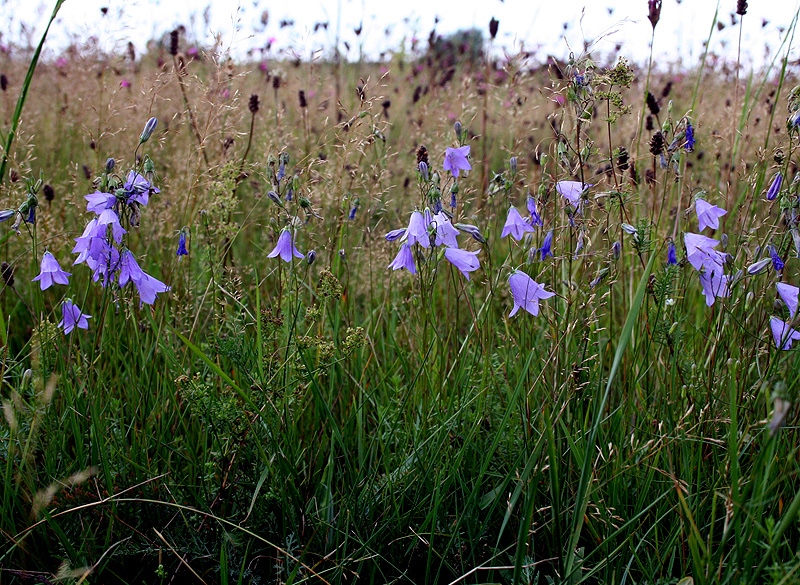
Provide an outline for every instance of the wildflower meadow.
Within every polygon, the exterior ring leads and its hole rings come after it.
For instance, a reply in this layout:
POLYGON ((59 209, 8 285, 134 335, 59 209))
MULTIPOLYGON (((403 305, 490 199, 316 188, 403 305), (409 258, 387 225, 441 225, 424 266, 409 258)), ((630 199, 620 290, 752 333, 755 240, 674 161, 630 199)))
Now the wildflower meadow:
MULTIPOLYGON (((626 54, 624 42, 610 55, 585 50, 560 57, 492 50, 501 23, 430 39, 378 59, 298 58, 266 48, 242 58, 197 42, 183 26, 150 42, 146 51, 105 52, 88 43, 47 51, 47 38, 0 47, 0 394, 3 416, 0 422, 0 583, 304 583, 715 584, 800 583, 800 300, 800 68, 791 55, 798 19, 780 24, 781 48, 762 66, 743 65, 734 46, 723 56, 708 49, 723 27, 758 28, 743 1, 722 3, 694 62, 677 65, 626 54)), ((641 0, 641 23, 658 40, 662 1, 641 0)))

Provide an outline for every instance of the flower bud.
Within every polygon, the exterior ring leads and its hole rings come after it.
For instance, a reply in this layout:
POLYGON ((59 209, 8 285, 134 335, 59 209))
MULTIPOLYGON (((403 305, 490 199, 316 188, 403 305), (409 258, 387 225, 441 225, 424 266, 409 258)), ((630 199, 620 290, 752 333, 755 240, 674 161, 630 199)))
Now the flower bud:
POLYGON ((277 205, 282 207, 282 203, 279 196, 278 195, 275 191, 268 191, 268 197, 277 205))
POLYGON ((615 241, 613 245, 612 246, 612 250, 615 261, 619 259, 621 255, 621 245, 619 241, 615 241))
POLYGON ((777 198, 778 193, 779 194, 782 183, 782 176, 779 172, 774 178, 766 194, 766 199, 771 201, 777 198))
POLYGON ((626 223, 622 223, 621 225, 621 229, 626 233, 630 235, 634 235, 638 233, 638 231, 635 227, 631 225, 626 223))
POLYGON ((749 310, 752 305, 754 298, 754 294, 751 290, 746 294, 745 299, 745 310, 749 310))
POLYGON ((457 140, 461 141, 463 130, 462 125, 460 121, 456 121, 454 125, 454 129, 456 136, 457 140))
POLYGON ((518 169, 518 161, 517 157, 511 157, 509 161, 509 165, 512 176, 516 174, 518 169))
POLYGON ((306 261, 308 265, 309 265, 313 264, 316 258, 316 252, 315 250, 311 250, 307 253, 306 257, 306 261))
POLYGON ((0 211, 0 223, 4 222, 10 219, 15 215, 16 211, 12 209, 6 209, 8 210, 4 210, 0 211))
POLYGON ((105 164, 105 170, 106 174, 110 174, 114 168, 115 166, 115 159, 113 158, 108 158, 105 164))
POLYGON ((404 235, 406 231, 406 228, 400 228, 391 231, 387 233, 385 237, 387 241, 394 241, 398 239, 404 235))
POLYGON ((338 252, 338 254, 342 261, 346 262, 346 252, 344 249, 340 249, 338 252))
POLYGON ((158 122, 156 117, 151 117, 146 124, 141 134, 140 139, 140 144, 146 142, 151 136, 156 127, 158 122))
POLYGON ((311 208, 311 204, 310 200, 304 197, 300 197, 299 201, 301 208, 306 209, 307 209, 311 208))
POLYGON ((427 163, 424 161, 420 161, 419 165, 419 171, 423 180, 423 181, 428 182, 429 180, 429 171, 427 163))

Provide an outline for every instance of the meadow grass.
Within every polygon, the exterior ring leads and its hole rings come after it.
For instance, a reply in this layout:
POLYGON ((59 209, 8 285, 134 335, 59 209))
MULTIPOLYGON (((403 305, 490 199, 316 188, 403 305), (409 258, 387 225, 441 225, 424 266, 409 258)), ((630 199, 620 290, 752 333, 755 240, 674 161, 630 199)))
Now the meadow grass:
MULTIPOLYGON (((26 87, 27 58, 0 57, 9 85, 0 96, 4 145, 8 128, 17 128, 0 194, 5 209, 37 202, 36 223, 2 226, 3 289, 0 299, 4 423, 1 427, 0 580, 245 583, 800 583, 797 398, 800 367, 797 348, 782 351, 771 334, 770 317, 797 322, 775 284, 800 285, 796 146, 797 79, 786 57, 753 74, 706 55, 690 70, 595 63, 588 54, 544 67, 524 53, 501 60, 440 48, 382 64, 285 61, 240 64, 210 51, 191 56, 181 41, 175 54, 160 44, 137 60, 74 48, 63 60, 40 62, 26 87), (141 268, 172 288, 143 305, 133 286, 101 286, 71 252, 88 219, 84 196, 124 178, 128 167, 144 171, 150 159, 158 193, 126 219, 125 249, 134 252, 141 268), (464 276, 437 247, 411 249, 417 272, 386 270, 402 245, 383 236, 439 200, 456 222, 477 226, 476 239, 462 229, 459 246, 478 253, 480 268, 464 276), (699 276, 684 248, 685 233, 698 233, 696 197, 728 210, 714 231, 730 294, 713 285, 708 307, 699 276), (541 301, 537 317, 523 310, 514 316, 509 276, 521 270, 556 295, 541 301), (519 241, 500 237, 511 205, 524 215, 529 193, 544 223, 519 241), (70 284, 41 291, 34 279, 46 249, 71 273, 70 284), (471 172, 456 179, 442 167, 446 147, 471 146, 471 172), (286 227, 303 255, 314 249, 314 261, 268 257, 286 227), (58 327, 66 297, 93 317, 66 336, 58 327), (590 184, 577 211, 555 186, 563 180, 590 184), (663 131, 665 157, 650 154, 654 131, 663 131), (776 199, 765 198, 778 171, 784 179, 776 199), (150 116, 159 124, 146 142, 139 135, 150 116), (188 235, 188 256, 176 255, 180 231, 188 235), (780 271, 768 261, 770 244, 786 264, 780 271), (552 257, 540 258, 552 230, 552 257), (677 264, 668 263, 669 242, 676 245, 677 264), (687 145, 687 121, 697 143, 687 145), (427 159, 428 179, 417 164, 427 159)), ((781 55, 788 55, 797 22, 790 23, 781 55)))

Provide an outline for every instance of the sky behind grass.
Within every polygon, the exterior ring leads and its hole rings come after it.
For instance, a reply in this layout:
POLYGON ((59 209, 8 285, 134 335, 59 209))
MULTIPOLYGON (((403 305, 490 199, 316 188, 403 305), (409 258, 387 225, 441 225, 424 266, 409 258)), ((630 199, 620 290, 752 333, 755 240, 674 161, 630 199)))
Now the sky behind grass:
MULTIPOLYGON (((490 0, 483 2, 408 0, 402 2, 297 0, 279 3, 250 0, 238 3, 222 0, 199 2, 191 0, 66 0, 49 45, 54 48, 95 36, 104 50, 117 50, 130 40, 142 51, 147 40, 158 37, 181 23, 189 29, 188 38, 208 45, 216 34, 236 56, 245 56, 250 49, 263 47, 273 38, 272 55, 294 52, 307 59, 319 51, 330 52, 338 36, 340 49, 351 61, 363 53, 376 58, 380 53, 410 48, 412 37, 424 44, 433 26, 440 35, 476 26, 486 33, 490 17, 500 20, 497 49, 515 53, 522 48, 561 57, 583 49, 584 40, 593 42, 593 49, 605 55, 620 43, 626 56, 642 63, 647 59, 652 29, 647 18, 647 0, 531 2, 527 0, 490 0), (283 21, 293 21, 293 26, 280 26, 283 21), (354 31, 361 26, 360 36, 354 31)), ((702 52, 718 5, 714 0, 664 0, 656 35, 655 52, 658 61, 694 63, 702 52)), ((757 65, 767 62, 781 45, 783 34, 799 8, 796 0, 750 2, 742 32, 743 60, 757 65)), ((2 29, 4 41, 18 41, 27 34, 37 41, 53 3, 24 0, 6 0, 1 4, 7 17, 2 29)), ((711 49, 727 59, 735 62, 739 27, 731 24, 736 0, 719 2, 719 19, 726 27, 713 33, 711 49)))

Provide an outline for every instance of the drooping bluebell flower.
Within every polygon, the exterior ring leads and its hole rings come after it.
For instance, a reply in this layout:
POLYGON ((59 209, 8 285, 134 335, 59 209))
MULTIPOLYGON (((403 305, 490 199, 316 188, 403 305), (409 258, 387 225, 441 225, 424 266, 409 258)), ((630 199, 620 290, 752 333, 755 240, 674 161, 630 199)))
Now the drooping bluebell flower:
POLYGON ((93 212, 99 215, 103 210, 112 208, 117 200, 116 196, 114 194, 102 192, 98 190, 83 197, 87 200, 87 211, 93 212))
POLYGON ((686 124, 685 135, 685 140, 684 147, 687 152, 692 152, 694 147, 695 143, 693 128, 690 122, 687 120, 686 124))
POLYGON ((777 173, 772 182, 766 194, 766 199, 771 201, 775 199, 779 193, 782 183, 782 173, 777 173))
POLYGON ((448 147, 446 150, 443 166, 443 170, 451 172, 454 178, 458 178, 460 171, 468 171, 472 168, 467 157, 469 156, 471 147, 468 145, 457 148, 448 147))
POLYGON ((268 255, 269 258, 273 258, 279 255, 283 261, 289 263, 292 261, 292 257, 302 258, 306 257, 294 245, 292 232, 289 228, 285 228, 281 233, 275 247, 268 255))
POLYGON ((432 221, 436 229, 435 241, 435 245, 449 247, 458 248, 458 243, 456 237, 461 233, 453 225, 451 221, 444 212, 440 212, 433 216, 432 221))
POLYGON ((55 283, 66 285, 70 284, 68 278, 71 274, 63 271, 55 257, 49 252, 45 252, 41 261, 40 274, 32 279, 33 282, 39 281, 41 290, 44 291, 55 283))
POLYGON ((793 341, 800 341, 800 332, 792 328, 789 323, 785 322, 777 317, 773 316, 770 319, 770 325, 776 347, 784 351, 791 349, 793 341))
POLYGON ((541 252, 541 261, 544 261, 547 256, 554 257, 551 250, 551 247, 553 235, 553 230, 549 230, 546 235, 542 247, 537 250, 541 252))
POLYGON ((281 156, 278 171, 276 175, 276 180, 277 178, 278 184, 286 176, 285 169, 285 161, 283 156, 281 156))
POLYGON ((36 205, 29 205, 28 212, 28 216, 23 220, 27 223, 34 224, 36 223, 36 219, 35 215, 36 205))
POLYGON ((396 270, 405 268, 413 274, 416 274, 416 268, 412 251, 410 246, 408 243, 404 243, 401 247, 397 255, 390 265, 386 268, 396 270))
POLYGON ((141 269, 130 250, 125 250, 121 255, 119 271, 119 284, 120 288, 124 287, 128 282, 132 282, 136 288, 142 303, 153 305, 158 293, 167 292, 171 290, 169 286, 154 277, 147 274, 141 269))
POLYGON ((508 212, 506 221, 501 234, 501 238, 511 235, 515 240, 520 241, 526 232, 534 232, 535 230, 531 225, 524 221, 522 217, 515 207, 511 206, 508 212))
POLYGON ((616 240, 612 245, 612 252, 615 262, 617 259, 618 261, 621 256, 621 245, 620 241, 616 240))
POLYGON ((534 197, 529 194, 527 198, 527 209, 531 216, 530 221, 530 226, 544 226, 543 222, 537 210, 536 202, 534 197))
POLYGON ((798 307, 800 295, 800 288, 786 283, 777 283, 777 290, 782 300, 789 310, 790 317, 790 321, 795 317, 798 311, 798 307))
POLYGON ((88 319, 93 317, 84 313, 69 299, 65 299, 62 303, 62 319, 57 326, 62 330, 66 336, 76 327, 84 329, 88 329, 88 319))
POLYGON ((709 203, 702 199, 697 199, 695 206, 699 224, 699 231, 703 231, 704 227, 710 227, 713 229, 719 229, 719 218, 726 214, 727 211, 709 203))
POLYGON ((401 241, 407 240, 409 245, 413 245, 415 243, 419 243, 423 248, 430 248, 430 241, 428 233, 428 228, 430 221, 426 221, 426 217, 419 211, 414 211, 411 215, 408 227, 405 233, 401 239, 401 241))
POLYGON ((555 292, 549 292, 544 289, 544 286, 538 283, 525 273, 521 271, 514 271, 509 277, 509 285, 511 289, 514 305, 509 317, 514 316, 518 311, 521 308, 533 315, 537 316, 539 312, 539 301, 555 296, 555 292))
POLYGON ((99 215, 97 219, 98 225, 98 230, 103 229, 107 226, 112 227, 112 236, 117 243, 121 242, 122 237, 127 231, 122 227, 117 214, 113 209, 104 209, 99 215))
POLYGON ((668 265, 677 265, 678 263, 676 255, 676 248, 674 242, 670 241, 668 245, 668 265))
POLYGON ((769 245, 768 249, 773 265, 774 269, 777 271, 781 271, 785 266, 785 264, 777 252, 777 251, 773 245, 769 245))
POLYGON ((476 270, 480 267, 477 255, 480 251, 480 250, 472 252, 452 247, 448 247, 445 251, 445 258, 459 270, 460 270, 469 281, 469 272, 476 270))
POLYGON ((577 209, 580 207, 582 196, 585 191, 594 185, 589 184, 585 184, 578 181, 559 181, 556 185, 556 191, 560 194, 572 205, 577 209))
POLYGON ((176 255, 178 256, 178 260, 181 260, 183 255, 184 256, 188 255, 188 252, 186 248, 187 234, 186 230, 182 229, 179 234, 179 238, 178 247, 176 255))
POLYGON ((457 190, 451 189, 451 194, 450 207, 454 209, 457 205, 457 199, 456 194, 457 196, 457 190))
POLYGON ((703 271, 699 273, 701 283, 703 287, 703 292, 706 298, 707 306, 712 306, 717 298, 730 296, 729 286, 730 276, 724 275, 721 268, 717 268, 709 271, 703 271))

